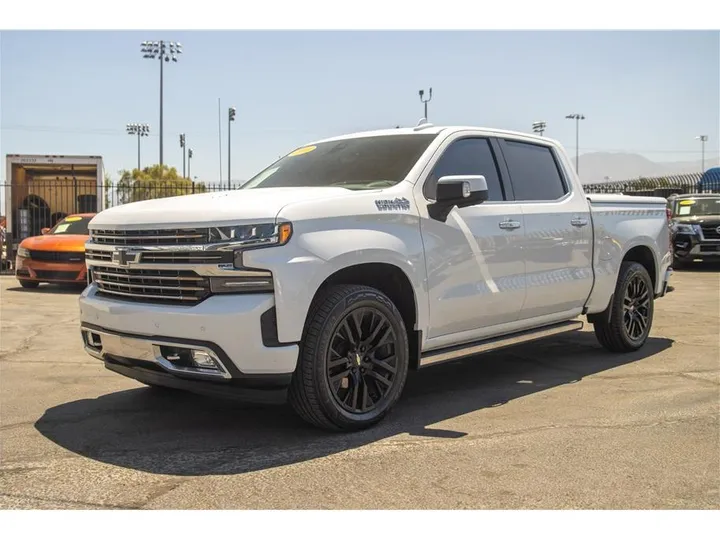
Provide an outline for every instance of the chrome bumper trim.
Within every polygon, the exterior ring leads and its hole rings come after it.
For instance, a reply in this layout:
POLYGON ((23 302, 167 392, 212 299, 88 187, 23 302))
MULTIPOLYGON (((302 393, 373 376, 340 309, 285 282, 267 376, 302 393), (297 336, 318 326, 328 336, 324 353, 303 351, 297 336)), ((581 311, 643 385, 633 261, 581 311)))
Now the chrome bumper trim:
POLYGON ((216 353, 207 347, 141 337, 129 337, 102 330, 81 326, 84 349, 90 355, 100 360, 105 360, 105 355, 112 355, 125 358, 156 363, 168 372, 201 378, 221 379, 230 379, 231 375, 218 357, 216 353), (174 347, 205 352, 211 357, 218 367, 217 371, 198 367, 191 368, 175 365, 164 357, 161 352, 160 346, 174 347), (92 333, 101 337, 101 347, 94 346, 92 333))

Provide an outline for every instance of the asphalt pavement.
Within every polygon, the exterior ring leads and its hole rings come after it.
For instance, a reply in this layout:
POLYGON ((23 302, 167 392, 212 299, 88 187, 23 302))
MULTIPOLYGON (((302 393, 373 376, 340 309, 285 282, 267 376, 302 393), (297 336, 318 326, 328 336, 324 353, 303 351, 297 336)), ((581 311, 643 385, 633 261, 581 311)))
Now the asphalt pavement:
POLYGON ((305 425, 286 407, 253 407, 177 392, 156 391, 113 373, 83 352, 78 329, 77 290, 42 285, 38 290, 22 290, 11 276, 0 276, 0 508, 194 508, 321 509, 325 508, 432 509, 489 508, 720 508, 720 274, 717 266, 675 273, 672 293, 656 302, 654 329, 644 349, 635 353, 615 356, 602 350, 589 330, 412 373, 401 401, 381 426, 355 434, 329 434, 305 425))

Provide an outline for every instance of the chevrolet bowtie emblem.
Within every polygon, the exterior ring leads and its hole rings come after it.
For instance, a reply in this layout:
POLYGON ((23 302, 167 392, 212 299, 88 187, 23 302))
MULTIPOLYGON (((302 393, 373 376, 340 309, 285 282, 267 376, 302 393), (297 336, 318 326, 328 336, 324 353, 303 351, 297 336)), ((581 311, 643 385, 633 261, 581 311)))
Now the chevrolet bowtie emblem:
POLYGON ((131 263, 137 263, 140 254, 136 252, 130 252, 125 249, 118 249, 113 252, 111 257, 112 262, 121 266, 125 266, 131 263))

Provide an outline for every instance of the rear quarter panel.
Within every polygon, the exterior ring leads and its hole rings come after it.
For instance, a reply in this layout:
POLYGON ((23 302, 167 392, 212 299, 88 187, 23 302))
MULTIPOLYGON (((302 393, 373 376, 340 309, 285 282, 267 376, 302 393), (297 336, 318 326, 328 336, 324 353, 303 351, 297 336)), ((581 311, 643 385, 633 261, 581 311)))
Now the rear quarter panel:
POLYGON ((643 197, 608 195, 589 195, 593 226, 595 284, 587 304, 587 313, 595 313, 605 310, 614 291, 622 261, 628 252, 638 246, 646 246, 651 250, 655 264, 655 275, 651 276, 655 283, 655 293, 661 293, 665 272, 671 263, 671 259, 665 199, 653 197, 643 197))

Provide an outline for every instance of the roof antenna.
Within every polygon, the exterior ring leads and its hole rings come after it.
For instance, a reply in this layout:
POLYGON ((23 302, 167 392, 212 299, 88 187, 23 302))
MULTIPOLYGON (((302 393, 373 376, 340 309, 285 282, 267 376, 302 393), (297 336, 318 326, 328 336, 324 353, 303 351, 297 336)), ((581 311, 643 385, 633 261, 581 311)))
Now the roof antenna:
POLYGON ((417 125, 417 126, 421 126, 426 124, 428 123, 427 118, 424 117, 420 119, 417 125))

